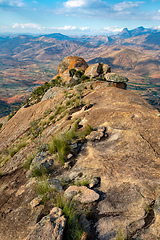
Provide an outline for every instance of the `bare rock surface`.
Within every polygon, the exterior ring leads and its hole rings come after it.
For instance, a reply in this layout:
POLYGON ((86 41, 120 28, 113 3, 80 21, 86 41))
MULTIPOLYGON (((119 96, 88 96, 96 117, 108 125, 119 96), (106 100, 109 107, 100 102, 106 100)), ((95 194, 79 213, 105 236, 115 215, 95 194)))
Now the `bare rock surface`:
POLYGON ((62 210, 59 208, 56 207, 51 210, 50 214, 44 217, 43 217, 41 221, 37 223, 33 230, 25 240, 33 240, 37 239, 50 240, 62 240, 63 238, 63 233, 65 226, 66 220, 64 216, 62 214, 62 210))
MULTIPOLYGON (((81 127, 78 131, 84 130, 88 123, 95 129, 100 126, 105 127, 108 136, 100 140, 92 141, 86 140, 82 147, 80 152, 76 155, 72 168, 64 169, 59 172, 54 173, 53 179, 58 178, 70 178, 69 181, 74 181, 80 172, 90 180, 96 177, 100 177, 101 181, 98 185, 94 187, 94 194, 98 194, 95 206, 95 211, 98 215, 93 224, 97 234, 97 239, 115 240, 118 230, 121 228, 124 238, 129 234, 133 239, 138 240, 158 239, 160 236, 160 206, 159 202, 160 190, 160 119, 158 111, 153 109, 150 105, 139 96, 133 92, 115 88, 108 88, 105 82, 92 82, 93 90, 86 90, 88 94, 84 94, 83 101, 92 103, 92 107, 83 111, 79 110, 71 115, 72 120, 67 120, 61 119, 54 124, 45 129, 40 140, 37 144, 41 144, 42 138, 44 143, 48 142, 57 131, 63 132, 68 126, 70 122, 76 119, 81 119, 80 123, 81 127)), ((7 240, 16 240, 25 239, 33 229, 44 206, 38 205, 32 208, 30 202, 38 196, 35 193, 31 188, 32 184, 27 182, 22 166, 28 153, 33 151, 36 143, 32 142, 23 149, 8 160, 1 170, 4 174, 0 179, 0 223, 0 239, 7 240)), ((34 120, 39 118, 43 118, 44 112, 50 108, 53 109, 64 97, 64 93, 59 93, 52 99, 47 100, 26 108, 21 108, 11 120, 5 124, 0 133, 0 146, 1 152, 8 147, 25 133, 29 127, 29 123, 34 120)), ((85 201, 77 191, 79 188, 75 186, 77 190, 73 190, 76 194, 73 196, 79 200, 85 201)))
POLYGON ((84 186, 71 186, 65 191, 65 195, 70 198, 74 198, 72 199, 80 202, 83 203, 90 203, 98 200, 99 198, 99 193, 98 195, 95 191, 91 190, 84 186))

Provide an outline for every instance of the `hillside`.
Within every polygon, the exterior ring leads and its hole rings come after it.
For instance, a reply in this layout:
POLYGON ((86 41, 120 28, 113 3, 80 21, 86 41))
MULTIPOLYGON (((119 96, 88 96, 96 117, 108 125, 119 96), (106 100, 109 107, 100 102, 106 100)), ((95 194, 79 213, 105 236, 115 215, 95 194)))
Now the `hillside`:
POLYGON ((40 89, 35 92, 26 104, 22 107, 6 122, 4 118, 0 134, 0 187, 0 223, 0 239, 7 240, 32 240, 40 238, 49 240, 54 239, 68 240, 89 239, 94 240, 141 239, 146 240, 150 239, 157 240, 160 236, 160 181, 160 116, 159 112, 133 91, 112 87, 111 82, 107 82, 107 76, 113 76, 107 65, 99 63, 88 67, 80 58, 67 57, 59 64, 58 77, 52 81, 53 86, 45 84, 47 91, 43 91, 43 96, 40 95, 40 89), (97 74, 95 67, 99 73, 98 78, 86 79, 77 84, 79 69, 74 77, 71 66, 80 68, 80 59, 86 74, 97 74), (67 71, 71 74, 70 80, 75 80, 74 84, 64 85, 67 71), (104 75, 106 80, 102 79, 104 71, 109 71, 104 75), (99 66, 103 67, 103 72, 99 70, 99 66), (38 104, 36 102, 38 96, 38 104))

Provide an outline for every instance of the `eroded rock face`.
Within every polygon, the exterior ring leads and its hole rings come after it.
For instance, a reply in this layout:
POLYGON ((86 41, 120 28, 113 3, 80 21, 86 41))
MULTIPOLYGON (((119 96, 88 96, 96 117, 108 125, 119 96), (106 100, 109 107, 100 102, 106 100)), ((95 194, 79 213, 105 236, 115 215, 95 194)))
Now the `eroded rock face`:
POLYGON ((63 238, 63 232, 65 227, 66 221, 65 217, 62 214, 62 210, 59 208, 56 207, 51 210, 50 214, 42 218, 42 220, 38 223, 36 225, 33 230, 25 240, 33 240, 37 239, 50 240, 56 239, 57 240, 62 240, 63 238))

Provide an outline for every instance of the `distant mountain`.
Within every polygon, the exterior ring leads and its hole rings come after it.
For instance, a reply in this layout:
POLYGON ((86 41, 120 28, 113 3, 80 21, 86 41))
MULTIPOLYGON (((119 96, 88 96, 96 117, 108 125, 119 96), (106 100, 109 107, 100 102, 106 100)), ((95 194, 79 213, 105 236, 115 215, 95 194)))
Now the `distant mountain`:
POLYGON ((116 38, 120 38, 127 39, 127 38, 139 36, 144 34, 148 34, 157 33, 157 30, 156 30, 149 28, 145 28, 142 26, 139 27, 132 30, 128 30, 127 28, 124 28, 120 33, 115 36, 116 38))

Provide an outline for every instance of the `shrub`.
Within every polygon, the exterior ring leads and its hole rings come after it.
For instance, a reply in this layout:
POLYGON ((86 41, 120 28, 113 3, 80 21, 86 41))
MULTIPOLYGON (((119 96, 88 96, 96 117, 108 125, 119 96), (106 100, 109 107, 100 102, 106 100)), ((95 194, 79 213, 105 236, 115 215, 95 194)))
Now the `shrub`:
POLYGON ((73 77, 75 75, 76 71, 77 70, 73 68, 69 70, 70 77, 73 77))
POLYGON ((79 70, 75 72, 75 76, 78 78, 82 78, 80 77, 84 74, 79 70))
POLYGON ((84 81, 88 79, 89 79, 89 77, 85 75, 82 75, 81 78, 82 81, 84 81))

